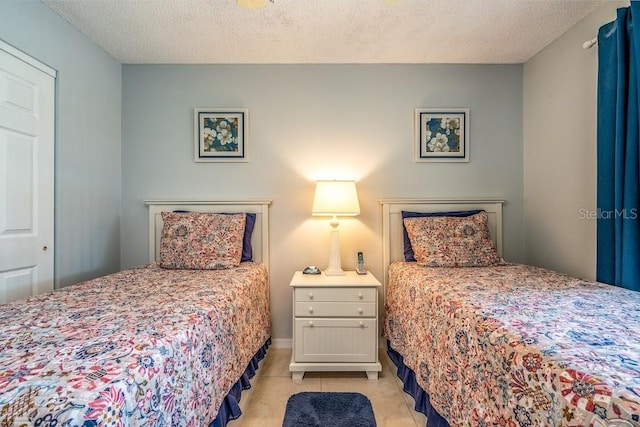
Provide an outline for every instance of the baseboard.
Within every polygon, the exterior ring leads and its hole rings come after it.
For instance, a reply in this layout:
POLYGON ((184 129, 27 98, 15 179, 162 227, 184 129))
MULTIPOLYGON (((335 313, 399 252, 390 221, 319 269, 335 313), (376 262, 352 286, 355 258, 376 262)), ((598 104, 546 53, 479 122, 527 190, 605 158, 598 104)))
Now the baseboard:
POLYGON ((292 348, 292 339, 273 339, 272 337, 272 343, 271 347, 276 348, 292 348))

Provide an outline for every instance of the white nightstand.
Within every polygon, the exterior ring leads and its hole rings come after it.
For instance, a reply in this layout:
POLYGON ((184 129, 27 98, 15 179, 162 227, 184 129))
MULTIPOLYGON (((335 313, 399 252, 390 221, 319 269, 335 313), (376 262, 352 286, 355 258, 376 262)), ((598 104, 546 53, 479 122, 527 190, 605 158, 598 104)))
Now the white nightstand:
POLYGON ((382 284, 370 273, 361 276, 352 271, 346 271, 344 276, 305 275, 299 271, 294 274, 290 284, 293 289, 293 349, 289 369, 294 380, 301 380, 306 371, 365 371, 369 379, 377 379, 382 368, 378 358, 378 290, 382 284))

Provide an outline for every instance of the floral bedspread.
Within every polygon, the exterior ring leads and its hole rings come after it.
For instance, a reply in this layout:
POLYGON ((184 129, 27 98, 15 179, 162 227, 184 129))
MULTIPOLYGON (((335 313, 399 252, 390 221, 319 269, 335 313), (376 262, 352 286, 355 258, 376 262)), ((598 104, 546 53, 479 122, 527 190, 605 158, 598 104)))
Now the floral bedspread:
POLYGON ((166 270, 154 264, 121 272, 65 288, 59 291, 0 306, 0 426, 38 425, 43 426, 162 426, 167 425, 206 426, 215 418, 222 400, 246 368, 251 358, 270 336, 269 294, 267 272, 262 264, 242 263, 238 268, 227 270, 166 270))
POLYGON ((405 364, 415 372, 417 382, 430 396, 431 404, 453 426, 640 426, 640 293, 608 285, 586 281, 536 267, 515 264, 478 268, 426 268, 413 263, 398 262, 391 264, 385 306, 385 334, 393 348, 403 355, 405 364))

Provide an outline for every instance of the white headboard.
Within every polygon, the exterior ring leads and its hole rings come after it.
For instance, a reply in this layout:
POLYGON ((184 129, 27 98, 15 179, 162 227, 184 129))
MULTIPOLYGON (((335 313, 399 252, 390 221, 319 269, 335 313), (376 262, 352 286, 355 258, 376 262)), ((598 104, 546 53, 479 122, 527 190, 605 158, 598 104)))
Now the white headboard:
POLYGON ((196 212, 238 213, 243 212, 256 214, 256 221, 252 236, 253 261, 263 263, 269 270, 269 221, 268 210, 271 200, 149 200, 144 203, 149 207, 149 258, 150 262, 159 260, 161 231, 163 227, 161 212, 170 212, 178 210, 196 212))
POLYGON ((391 262, 404 260, 404 255, 402 211, 425 212, 436 212, 470 210, 485 210, 488 216, 488 225, 499 255, 502 257, 502 206, 507 201, 496 199, 385 199, 379 200, 383 208, 383 266, 385 290, 388 277, 388 269, 391 262))

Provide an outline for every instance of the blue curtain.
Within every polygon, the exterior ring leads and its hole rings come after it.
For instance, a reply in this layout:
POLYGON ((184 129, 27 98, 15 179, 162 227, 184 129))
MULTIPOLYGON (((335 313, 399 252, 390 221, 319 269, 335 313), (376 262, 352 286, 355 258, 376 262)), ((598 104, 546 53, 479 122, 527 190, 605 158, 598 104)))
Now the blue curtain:
POLYGON ((640 292, 640 251, 639 164, 640 160, 639 143, 639 69, 640 30, 634 30, 634 18, 640 26, 640 4, 632 1, 630 7, 618 9, 616 20, 601 27, 598 34, 598 92, 597 145, 597 280, 635 290, 640 292))

